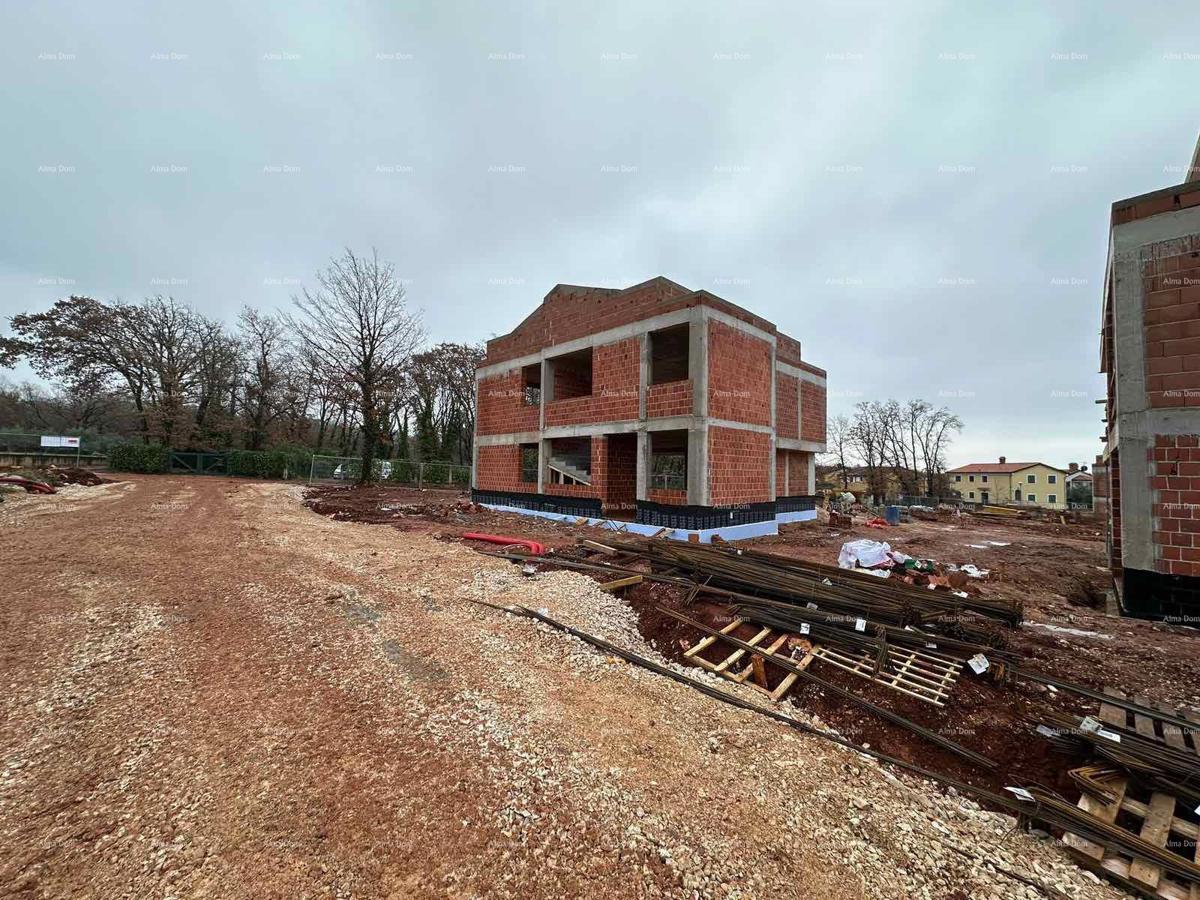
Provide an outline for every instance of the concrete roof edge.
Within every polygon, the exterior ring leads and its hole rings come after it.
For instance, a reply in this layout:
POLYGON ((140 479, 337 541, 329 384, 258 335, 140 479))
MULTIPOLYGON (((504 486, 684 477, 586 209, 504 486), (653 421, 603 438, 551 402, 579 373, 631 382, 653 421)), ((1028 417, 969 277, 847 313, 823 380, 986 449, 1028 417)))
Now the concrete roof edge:
POLYGON ((1144 201, 1183 192, 1184 188, 1200 190, 1200 178, 1163 188, 1143 194, 1119 200, 1113 202, 1111 209, 1115 211, 1144 201))

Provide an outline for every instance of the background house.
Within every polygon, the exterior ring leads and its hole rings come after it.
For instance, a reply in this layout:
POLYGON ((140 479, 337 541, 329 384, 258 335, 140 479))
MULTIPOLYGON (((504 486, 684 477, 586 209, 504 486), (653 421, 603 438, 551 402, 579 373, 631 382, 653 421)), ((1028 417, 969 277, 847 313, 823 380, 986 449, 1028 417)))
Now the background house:
POLYGON ((968 502, 1033 506, 1059 510, 1067 507, 1067 477, 1070 472, 1039 462, 1025 462, 1009 463, 1002 455, 996 463, 973 463, 947 471, 951 490, 968 502))

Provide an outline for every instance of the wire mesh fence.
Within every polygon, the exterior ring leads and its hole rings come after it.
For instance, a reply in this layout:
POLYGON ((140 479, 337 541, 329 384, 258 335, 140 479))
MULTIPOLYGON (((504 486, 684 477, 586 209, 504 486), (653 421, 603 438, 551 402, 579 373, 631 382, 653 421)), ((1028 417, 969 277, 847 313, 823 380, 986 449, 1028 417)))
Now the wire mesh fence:
POLYGON ((85 460, 91 461, 102 456, 85 445, 85 439, 79 436, 52 435, 14 432, 0 432, 0 460, 8 464, 38 466, 52 463, 61 465, 73 462, 77 464, 85 460))
MULTIPOLYGON (((470 487, 471 466, 439 461, 419 462, 415 461, 391 459, 374 461, 374 480, 382 483, 427 488, 466 489, 470 487)), ((362 461, 360 457, 313 455, 308 483, 353 483, 358 481, 362 472, 362 461)))

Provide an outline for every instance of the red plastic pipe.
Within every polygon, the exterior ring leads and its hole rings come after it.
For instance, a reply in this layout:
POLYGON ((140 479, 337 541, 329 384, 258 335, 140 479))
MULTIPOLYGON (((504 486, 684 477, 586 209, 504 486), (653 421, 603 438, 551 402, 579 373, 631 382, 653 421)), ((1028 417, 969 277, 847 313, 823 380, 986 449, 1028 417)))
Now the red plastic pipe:
POLYGON ((512 537, 472 532, 463 534, 463 539, 483 541, 503 545, 518 545, 527 547, 533 555, 544 555, 547 551, 547 547, 539 542, 512 537))
POLYGON ((0 476, 0 483, 14 484, 23 487, 28 493, 56 494, 56 489, 48 484, 31 480, 20 476, 0 476))

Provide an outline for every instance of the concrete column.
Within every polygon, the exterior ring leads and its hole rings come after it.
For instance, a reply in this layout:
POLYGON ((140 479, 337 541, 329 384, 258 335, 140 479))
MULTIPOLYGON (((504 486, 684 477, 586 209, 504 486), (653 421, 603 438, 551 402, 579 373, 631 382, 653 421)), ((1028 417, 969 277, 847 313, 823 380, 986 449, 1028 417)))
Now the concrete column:
POLYGON ((553 399, 553 385, 551 367, 549 360, 543 359, 540 364, 541 368, 541 423, 540 427, 545 428, 544 418, 546 403, 553 399))
POLYGON ((709 505, 708 462, 708 429, 706 423, 688 430, 687 487, 687 505, 709 505))
POLYGON ((706 308, 702 306, 692 308, 689 332, 689 377, 693 386, 693 414, 697 416, 706 416, 708 411, 708 334, 706 308))
POLYGON ((647 395, 651 368, 650 359, 650 341, 648 332, 643 332, 639 337, 639 351, 640 355, 639 370, 639 420, 645 420, 647 416, 647 395))
POLYGON ((648 494, 651 460, 649 433, 643 429, 639 429, 636 434, 637 439, 635 492, 636 500, 648 501, 648 494))
POLYGON ((538 444, 538 470, 537 493, 546 493, 545 489, 548 484, 548 463, 550 458, 551 446, 550 440, 546 439, 539 439, 538 444))
POLYGON ((815 495, 816 487, 816 479, 815 475, 816 463, 816 453, 808 453, 807 476, 807 485, 806 494, 810 496, 815 495))

